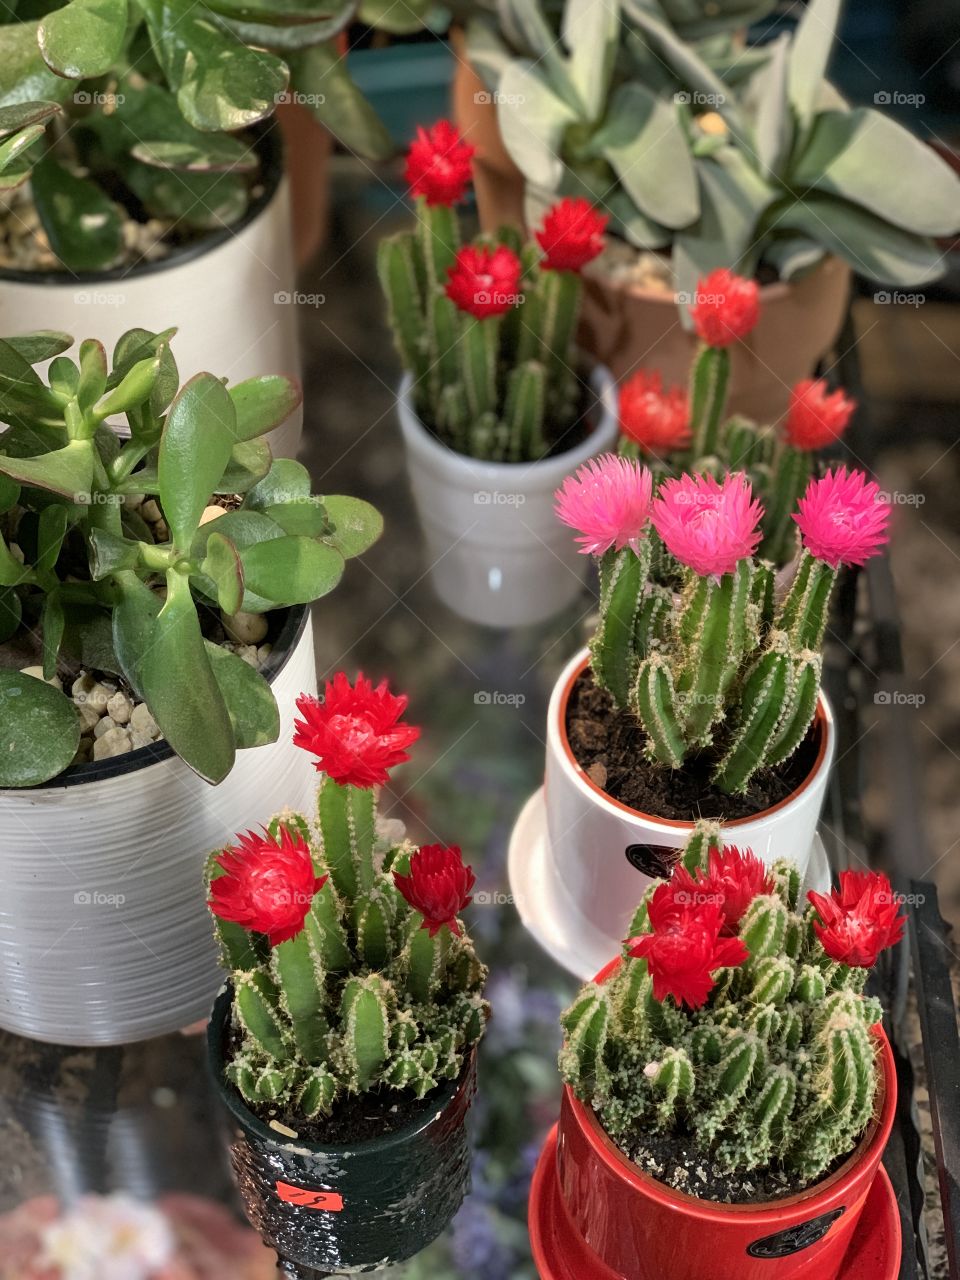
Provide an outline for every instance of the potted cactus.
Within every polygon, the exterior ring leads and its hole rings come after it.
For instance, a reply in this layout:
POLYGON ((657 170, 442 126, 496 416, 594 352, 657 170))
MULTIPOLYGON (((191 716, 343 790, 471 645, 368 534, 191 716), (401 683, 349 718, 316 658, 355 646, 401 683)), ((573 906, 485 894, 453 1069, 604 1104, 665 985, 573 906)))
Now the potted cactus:
MULTIPOLYGON (((135 323, 158 330, 182 320, 181 357, 186 375, 232 362, 238 380, 288 366, 297 347, 294 262, 291 247, 289 196, 278 130, 271 127, 276 106, 309 111, 355 152, 381 158, 394 150, 388 133, 352 81, 337 41, 357 10, 351 0, 281 0, 280 4, 141 0, 58 0, 7 12, 0 26, 0 189, 6 208, 0 219, 0 334, 43 328, 50 313, 68 330, 96 332, 112 346, 135 323)), ((277 454, 294 456, 302 422, 299 407, 274 441, 277 454)))
POLYGON ((303 1278, 332 1271, 367 1271, 409 1258, 443 1231, 465 1194, 470 1174, 464 1119, 475 1087, 475 1051, 488 1015, 482 995, 485 972, 457 915, 469 904, 474 878, 457 848, 411 845, 378 823, 375 792, 420 733, 400 720, 408 701, 358 676, 353 686, 341 671, 326 685, 324 700, 299 698, 296 742, 323 773, 315 805, 301 813, 286 809, 259 834, 250 832, 212 858, 209 897, 230 982, 218 999, 208 1031, 212 1069, 233 1124, 232 1157, 247 1215, 279 1257, 283 1274, 303 1278))
POLYGON ((301 802, 310 794, 310 771, 288 741, 296 692, 315 680, 309 604, 336 587, 348 557, 362 552, 380 533, 381 519, 368 504, 350 498, 313 496, 305 469, 289 459, 273 460, 265 438, 300 399, 299 386, 283 376, 251 378, 231 386, 205 372, 181 385, 169 332, 131 330, 108 359, 101 342, 88 338, 71 357, 72 337, 47 331, 0 341, 0 544, 0 790, 5 982, 0 1000, 0 1026, 66 1044, 123 1042, 175 1029, 202 1016, 216 987, 216 959, 204 912, 194 906, 194 883, 226 811, 252 819, 278 785, 301 802), (64 883, 64 866, 52 849, 70 849, 70 879, 64 883), (126 437, 107 425, 122 418, 126 437))
POLYGON ((830 895, 801 892, 801 873, 788 859, 767 867, 748 850, 721 847, 717 830, 700 826, 670 877, 649 885, 618 958, 585 986, 562 1018, 566 1036, 559 1063, 565 1085, 560 1122, 544 1148, 531 1192, 528 1220, 541 1280, 578 1275, 635 1280, 699 1280, 707 1272, 718 1280, 831 1280, 852 1275, 895 1280, 900 1264, 899 1217, 892 1188, 880 1163, 896 1109, 896 1075, 878 1001, 863 995, 867 974, 883 950, 899 941, 904 927, 899 901, 882 873, 846 871, 830 895), (845 1260, 855 1243, 869 1263, 848 1271, 845 1260))
POLYGON ((420 132, 408 152, 406 175, 416 201, 418 230, 386 238, 379 247, 379 271, 404 372, 398 404, 411 482, 426 537, 432 580, 441 600, 467 619, 505 627, 538 621, 559 611, 576 597, 584 572, 557 537, 551 510, 553 488, 579 464, 617 439, 612 380, 606 369, 595 368, 588 379, 572 346, 581 292, 580 270, 601 248, 605 219, 582 200, 563 200, 549 211, 533 243, 524 244, 513 230, 463 245, 455 207, 469 188, 473 147, 445 120, 420 132))
POLYGON ((890 509, 875 483, 841 466, 811 480, 792 517, 803 546, 791 576, 777 577, 772 564, 758 557, 764 512, 744 473, 679 475, 655 483, 650 470, 631 459, 608 455, 587 464, 558 491, 557 515, 577 531, 581 551, 597 558, 600 575, 600 620, 588 650, 575 655, 555 684, 548 713, 542 882, 549 882, 568 937, 578 939, 581 972, 624 934, 627 905, 645 880, 662 872, 699 816, 721 819, 767 863, 791 853, 803 874, 821 875, 810 859, 836 739, 831 709, 820 689, 823 640, 831 595, 842 565, 861 565, 884 545, 890 509))
POLYGON ((684 376, 691 355, 690 314, 698 280, 719 266, 737 270, 764 283, 764 320, 735 357, 731 392, 734 409, 760 419, 784 412, 789 387, 809 375, 836 339, 847 305, 851 269, 884 285, 915 287, 940 276, 945 264, 934 238, 957 231, 960 181, 934 151, 880 111, 848 105, 825 77, 842 6, 833 0, 812 0, 793 35, 746 50, 735 33, 707 34, 696 18, 720 19, 731 6, 684 6, 656 0, 627 0, 613 8, 566 0, 560 18, 526 0, 507 0, 498 19, 476 17, 467 34, 470 59, 484 79, 505 147, 525 185, 527 223, 560 192, 584 195, 611 215, 607 251, 586 269, 581 344, 619 377, 640 364, 676 381, 684 376))

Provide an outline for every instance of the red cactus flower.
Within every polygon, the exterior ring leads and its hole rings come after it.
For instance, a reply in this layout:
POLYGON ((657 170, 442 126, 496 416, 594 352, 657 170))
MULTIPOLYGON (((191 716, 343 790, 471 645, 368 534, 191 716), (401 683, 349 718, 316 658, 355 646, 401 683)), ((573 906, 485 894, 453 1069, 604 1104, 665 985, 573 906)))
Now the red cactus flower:
POLYGON ((719 904, 691 902, 687 894, 670 882, 659 885, 650 900, 648 909, 652 932, 628 940, 626 944, 630 957, 645 958, 653 983, 653 997, 661 1003, 670 994, 679 1005, 685 1004, 691 1009, 699 1008, 705 1003, 715 984, 713 974, 719 969, 739 966, 749 954, 745 944, 738 937, 722 937, 724 916, 719 904))
POLYGON ((471 161, 476 149, 462 138, 456 126, 447 120, 441 120, 429 129, 418 127, 415 139, 408 150, 405 171, 405 178, 413 194, 424 197, 428 205, 454 205, 462 200, 471 181, 471 161))
POLYGON ((396 886, 409 905, 424 917, 421 928, 427 928, 431 938, 445 925, 458 937, 462 931, 456 916, 473 900, 470 895, 476 879, 470 867, 463 864, 461 850, 456 846, 427 845, 421 847, 410 859, 409 876, 394 872, 396 886))
POLYGON ((502 245, 492 249, 467 245, 458 252, 454 265, 448 268, 447 295, 459 309, 479 319, 502 314, 518 304, 520 299, 519 290, 521 270, 520 260, 510 248, 502 245))
POLYGON ((568 197, 559 201, 549 209, 544 218, 542 228, 536 232, 536 238, 545 254, 541 264, 546 269, 579 272, 582 267, 600 254, 604 246, 604 233, 609 217, 600 213, 584 197, 568 197))
POLYGON ((722 913, 723 921, 721 932, 723 936, 735 936, 743 916, 755 898, 772 893, 775 886, 773 877, 761 859, 748 849, 742 851, 731 845, 722 849, 712 846, 709 851, 707 869, 698 869, 694 878, 681 864, 676 868, 671 879, 677 893, 685 893, 693 905, 717 905, 722 913))
POLYGON ((798 512, 792 517, 800 529, 804 546, 817 558, 823 560, 835 568, 839 565, 860 565, 878 553, 888 539, 887 525, 891 514, 891 507, 882 494, 876 482, 868 481, 861 471, 848 471, 842 466, 818 479, 812 479, 798 505, 798 512))
POLYGON ((839 888, 834 888, 829 896, 810 891, 807 896, 820 918, 812 925, 825 951, 832 959, 851 967, 872 968, 881 952, 901 940, 905 928, 906 918, 899 914, 900 900, 894 893, 888 878, 883 873, 851 871, 841 872, 839 888))
POLYGON ((684 447, 690 441, 689 406, 687 392, 677 385, 664 392, 660 372, 649 373, 640 369, 621 385, 619 396, 620 431, 647 453, 664 454, 684 447))
POLYGON ((813 450, 825 447, 840 437, 846 428, 856 407, 856 401, 846 396, 841 388, 829 393, 824 379, 804 379, 797 383, 791 393, 790 405, 784 429, 787 441, 794 448, 800 450, 813 450))
POLYGON ((237 837, 239 843, 222 851, 214 860, 224 873, 211 881, 208 905, 213 913, 221 919, 239 924, 249 930, 265 934, 271 946, 275 946, 300 934, 314 896, 325 884, 327 876, 316 877, 310 849, 299 832, 295 835, 282 826, 276 839, 265 830, 263 835, 250 831, 237 837))
POLYGON ((636 552, 648 522, 652 491, 652 476, 649 470, 636 462, 613 454, 605 454, 582 465, 574 475, 568 477, 555 495, 555 511, 561 521, 579 532, 580 553, 601 556, 613 546, 618 550, 628 545, 636 552))
POLYGON ((740 340, 752 331, 759 318, 759 289, 756 281, 738 275, 725 268, 719 268, 700 280, 690 314, 697 333, 704 343, 712 347, 724 347, 740 340))
POLYGON ((339 672, 326 684, 322 701, 305 694, 299 697, 296 704, 304 719, 295 721, 294 744, 318 756, 315 767, 339 784, 365 788, 386 783, 389 769, 409 759, 407 750, 420 736, 420 728, 398 723, 408 704, 407 695, 392 695, 385 679, 376 687, 359 673, 353 688, 344 672, 339 672))
POLYGON ((662 484, 651 509, 652 522, 672 555, 703 577, 718 577, 734 571, 739 561, 753 555, 762 537, 758 525, 763 513, 760 503, 753 496, 749 480, 741 473, 726 474, 721 483, 709 475, 685 475, 669 479, 662 484))

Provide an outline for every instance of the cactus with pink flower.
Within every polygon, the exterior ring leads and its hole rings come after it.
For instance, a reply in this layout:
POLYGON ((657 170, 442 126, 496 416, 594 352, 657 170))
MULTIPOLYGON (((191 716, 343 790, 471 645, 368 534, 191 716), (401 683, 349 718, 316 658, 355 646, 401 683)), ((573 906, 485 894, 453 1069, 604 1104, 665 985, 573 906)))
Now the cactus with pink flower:
POLYGON ((596 684, 609 693, 616 709, 631 709, 646 733, 646 756, 676 770, 693 756, 706 753, 713 782, 726 793, 743 793, 757 772, 785 763, 801 745, 815 716, 821 681, 821 650, 831 596, 841 565, 861 565, 885 545, 890 509, 875 483, 842 466, 810 482, 792 517, 803 545, 789 589, 780 592, 772 566, 758 557, 765 511, 745 473, 686 474, 662 480, 656 490, 651 470, 632 459, 607 454, 581 468, 557 493, 557 516, 577 531, 582 553, 597 557, 600 574, 600 618, 591 646, 591 665, 596 684))

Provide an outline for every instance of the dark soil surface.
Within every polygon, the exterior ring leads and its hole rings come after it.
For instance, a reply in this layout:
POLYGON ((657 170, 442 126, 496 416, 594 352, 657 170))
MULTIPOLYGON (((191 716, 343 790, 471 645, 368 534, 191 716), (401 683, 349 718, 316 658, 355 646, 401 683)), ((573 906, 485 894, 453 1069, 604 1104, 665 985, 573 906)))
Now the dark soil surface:
POLYGON ((323 1146, 350 1146, 391 1134, 415 1122, 417 1117, 428 1114, 442 1090, 442 1085, 420 1100, 410 1094, 391 1089, 346 1097, 338 1101, 333 1115, 308 1121, 293 1108, 267 1104, 244 1103, 265 1124, 275 1121, 296 1133, 300 1141, 323 1146))
POLYGON ((609 693, 596 687, 589 667, 576 680, 568 702, 566 727, 573 755, 592 780, 612 798, 646 814, 670 820, 690 821, 700 817, 728 821, 752 816, 781 802, 800 786, 814 765, 818 746, 818 732, 814 725, 794 756, 776 768, 757 775, 742 795, 729 795, 710 783, 709 777, 715 761, 707 751, 691 759, 678 771, 644 759, 645 733, 630 711, 615 711, 609 693))

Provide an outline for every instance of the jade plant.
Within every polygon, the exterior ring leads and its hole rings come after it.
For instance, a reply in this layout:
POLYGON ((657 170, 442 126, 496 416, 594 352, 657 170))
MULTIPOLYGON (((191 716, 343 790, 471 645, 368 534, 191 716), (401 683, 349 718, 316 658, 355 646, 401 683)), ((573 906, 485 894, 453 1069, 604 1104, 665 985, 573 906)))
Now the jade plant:
POLYGON ((268 682, 254 667, 209 638, 201 619, 223 620, 229 634, 231 621, 313 601, 336 587, 348 558, 364 551, 381 533, 381 518, 370 505, 349 497, 315 497, 305 468, 290 459, 273 459, 265 436, 288 417, 300 401, 299 385, 284 376, 261 376, 230 386, 210 373, 199 373, 181 387, 170 343, 174 330, 156 334, 134 328, 120 338, 111 358, 94 338, 81 342, 76 360, 64 354, 74 343, 69 335, 44 331, 0 341, 0 520, 0 641, 15 659, 38 644, 43 680, 0 665, 0 786, 32 786, 58 774, 74 759, 81 731, 78 709, 58 686, 82 667, 116 676, 146 705, 170 746, 201 776, 216 783, 231 770, 236 750, 277 740, 280 714, 268 682), (144 497, 155 502, 157 520, 145 520, 144 497), (34 366, 49 360, 45 377, 34 366))
POLYGON ((469 187, 474 150, 448 121, 442 121, 428 131, 421 129, 408 154, 406 175, 416 202, 417 230, 385 238, 379 246, 379 272, 399 353, 413 381, 412 401, 421 421, 451 448, 475 458, 508 462, 535 461, 567 442, 580 414, 582 394, 573 345, 581 292, 580 269, 601 251, 606 220, 584 200, 561 200, 547 213, 534 243, 523 244, 513 228, 463 246, 455 207, 469 187))
POLYGON ((645 732, 647 758, 675 770, 703 756, 714 784, 727 793, 743 793, 756 773, 784 764, 802 744, 816 714, 822 666, 822 647, 831 596, 841 565, 860 565, 883 548, 890 511, 875 482, 842 466, 811 480, 792 517, 801 534, 802 548, 788 590, 779 593, 773 564, 758 558, 763 512, 744 473, 679 475, 660 480, 656 495, 651 471, 633 460, 607 454, 584 465, 557 493, 557 514, 578 532, 581 552, 597 556, 600 575, 600 617, 590 648, 593 679, 618 708, 632 711, 645 732))
MULTIPOLYGON (((503 0, 498 21, 480 17, 470 26, 470 56, 495 94, 503 143, 526 179, 530 219, 559 194, 583 196, 611 214, 611 231, 636 250, 659 251, 683 301, 699 277, 722 265, 752 276, 762 267, 786 280, 812 268, 830 252, 848 261, 858 273, 884 283, 914 286, 941 276, 945 262, 934 238, 954 234, 960 224, 960 180, 929 146, 880 111, 848 105, 826 76, 842 5, 836 0, 810 0, 794 34, 745 50, 732 32, 703 40, 705 7, 675 4, 670 0, 626 0, 609 5, 567 0, 558 31, 535 0, 503 0), (696 8, 693 24, 683 17, 696 8)), ((722 6, 709 6, 708 18, 721 16, 722 6)))
POLYGON ((249 1105, 281 1106, 306 1120, 329 1114, 348 1095, 395 1089, 422 1098, 443 1081, 457 1079, 484 1030, 488 1010, 481 995, 486 974, 457 915, 470 903, 474 877, 457 847, 399 845, 378 826, 375 788, 387 780, 389 770, 403 760, 420 731, 400 721, 408 700, 359 676, 353 686, 341 671, 326 686, 322 701, 302 695, 295 743, 314 755, 322 776, 314 814, 280 813, 261 833, 250 832, 211 859, 209 905, 214 916, 224 965, 232 975, 232 1021, 238 1037, 225 1073, 249 1105))
POLYGON ((352 150, 380 159, 394 150, 389 134, 350 77, 338 40, 358 15, 395 32, 419 28, 426 6, 414 0, 395 12, 349 0, 282 0, 278 3, 245 0, 72 0, 6 7, 0 25, 0 191, 10 191, 32 178, 31 195, 52 249, 62 263, 74 271, 106 268, 122 258, 124 212, 164 220, 181 237, 233 224, 244 216, 260 163, 250 134, 241 132, 268 118, 282 101, 303 103, 352 150))
POLYGON ((760 291, 756 283, 722 268, 699 281, 690 316, 701 341, 691 367, 689 391, 679 386, 664 390, 659 372, 640 369, 621 385, 619 399, 622 456, 644 458, 659 475, 677 474, 684 467, 721 476, 725 470, 745 470, 764 505, 761 557, 781 566, 795 554, 797 529, 790 517, 817 467, 816 452, 834 444, 844 433, 857 405, 840 389, 830 391, 824 379, 803 379, 792 389, 789 409, 781 424, 758 424, 740 415, 727 416, 726 404, 731 365, 730 348, 753 330, 760 316, 760 291))
POLYGON ((718 827, 697 825, 671 878, 651 883, 633 920, 617 971, 605 981, 587 983, 562 1018, 567 1037, 559 1059, 562 1077, 580 1099, 594 1108, 604 1129, 628 1155, 642 1156, 646 1135, 671 1135, 691 1144, 697 1157, 723 1173, 748 1174, 773 1168, 796 1189, 811 1184, 853 1150, 874 1115, 879 1073, 876 1025, 882 1020, 879 1002, 863 994, 866 978, 882 950, 900 941, 905 923, 886 875, 846 870, 829 896, 811 892, 801 901, 801 877, 794 863, 781 859, 769 869, 750 852, 722 846, 718 827))

